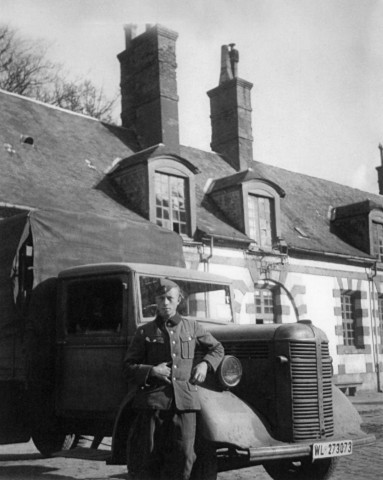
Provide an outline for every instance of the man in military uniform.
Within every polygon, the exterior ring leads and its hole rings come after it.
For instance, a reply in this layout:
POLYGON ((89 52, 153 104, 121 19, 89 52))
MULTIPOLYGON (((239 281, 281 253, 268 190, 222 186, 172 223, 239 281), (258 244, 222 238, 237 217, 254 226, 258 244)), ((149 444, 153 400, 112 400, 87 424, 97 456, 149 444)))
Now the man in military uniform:
POLYGON ((156 290, 157 318, 138 329, 124 359, 124 369, 129 385, 135 384, 137 388, 132 407, 138 412, 128 441, 128 467, 132 477, 140 479, 189 480, 195 458, 194 445, 196 426, 196 411, 200 409, 197 384, 205 380, 208 370, 215 371, 223 358, 224 352, 222 345, 196 321, 181 317, 177 312, 177 308, 182 298, 179 286, 169 279, 159 279, 156 290), (197 345, 204 351, 205 355, 200 363, 193 368, 194 353, 197 345))

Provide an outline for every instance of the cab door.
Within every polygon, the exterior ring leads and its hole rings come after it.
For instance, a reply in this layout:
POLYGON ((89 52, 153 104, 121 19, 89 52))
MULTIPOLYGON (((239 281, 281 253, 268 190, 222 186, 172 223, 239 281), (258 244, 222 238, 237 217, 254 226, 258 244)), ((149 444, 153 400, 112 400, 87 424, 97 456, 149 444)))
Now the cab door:
POLYGON ((56 413, 61 417, 99 419, 113 417, 126 392, 126 386, 122 373, 122 363, 127 347, 126 323, 129 305, 129 274, 121 274, 86 276, 82 278, 63 278, 60 290, 60 312, 59 319, 61 330, 57 342, 58 360, 57 364, 56 413))

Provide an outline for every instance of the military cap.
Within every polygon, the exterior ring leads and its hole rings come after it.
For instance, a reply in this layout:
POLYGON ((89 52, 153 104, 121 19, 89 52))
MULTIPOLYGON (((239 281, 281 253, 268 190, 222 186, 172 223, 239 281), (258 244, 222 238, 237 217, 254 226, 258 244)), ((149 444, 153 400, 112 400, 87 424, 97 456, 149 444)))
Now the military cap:
POLYGON ((171 280, 167 278, 160 278, 157 283, 156 286, 155 291, 155 295, 158 296, 162 295, 166 293, 170 290, 174 288, 178 288, 179 290, 179 286, 176 283, 171 280))

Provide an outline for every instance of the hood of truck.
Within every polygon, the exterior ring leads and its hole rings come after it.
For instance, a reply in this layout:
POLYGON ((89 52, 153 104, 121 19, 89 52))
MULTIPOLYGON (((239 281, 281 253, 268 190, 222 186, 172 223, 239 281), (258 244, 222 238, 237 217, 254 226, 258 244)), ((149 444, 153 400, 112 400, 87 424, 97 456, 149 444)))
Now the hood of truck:
POLYGON ((222 342, 231 342, 262 341, 282 341, 287 340, 304 341, 313 340, 319 337, 320 341, 325 342, 328 340, 324 332, 310 323, 302 322, 281 324, 259 325, 222 324, 218 325, 212 322, 203 322, 207 329, 222 342))

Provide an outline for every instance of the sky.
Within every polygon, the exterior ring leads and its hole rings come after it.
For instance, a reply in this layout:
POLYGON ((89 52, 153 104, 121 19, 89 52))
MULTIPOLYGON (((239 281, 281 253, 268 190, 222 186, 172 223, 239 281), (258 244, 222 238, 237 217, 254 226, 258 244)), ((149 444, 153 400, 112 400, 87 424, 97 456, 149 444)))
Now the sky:
MULTIPOLYGON (((0 0, 0 21, 16 28, 25 36, 32 39, 47 39, 51 59, 62 63, 74 76, 89 78, 112 96, 119 91, 119 64, 116 55, 125 49, 123 24, 134 23, 143 30, 145 24, 159 23, 179 33, 176 47, 180 132, 181 143, 210 151, 211 132, 209 99, 206 92, 219 84, 221 44, 235 43, 240 56, 237 76, 252 83, 252 122, 254 142, 254 160, 333 181, 373 193, 378 193, 376 167, 382 163, 378 146, 383 140, 383 0, 0 0)), ((119 122, 119 110, 115 116, 119 122)))

